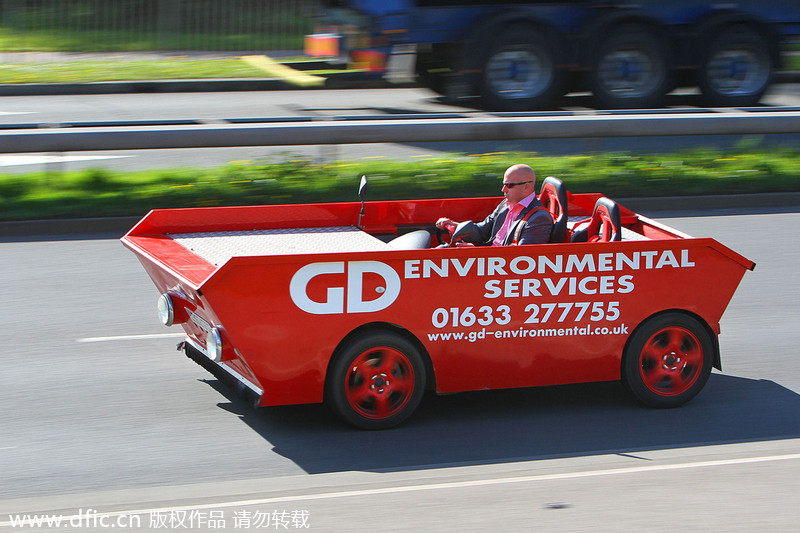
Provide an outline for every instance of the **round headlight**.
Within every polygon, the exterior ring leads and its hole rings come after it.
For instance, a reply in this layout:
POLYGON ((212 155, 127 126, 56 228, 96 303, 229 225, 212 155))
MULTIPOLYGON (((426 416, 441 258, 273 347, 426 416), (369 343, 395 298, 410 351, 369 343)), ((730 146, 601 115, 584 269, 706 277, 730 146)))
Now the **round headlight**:
POLYGON ((160 295, 157 303, 158 315, 160 322, 166 326, 171 326, 174 321, 174 308, 171 299, 167 293, 160 295))
POLYGON ((221 362, 222 360, 223 345, 221 333, 217 327, 213 327, 207 338, 207 348, 209 356, 214 362, 221 362))

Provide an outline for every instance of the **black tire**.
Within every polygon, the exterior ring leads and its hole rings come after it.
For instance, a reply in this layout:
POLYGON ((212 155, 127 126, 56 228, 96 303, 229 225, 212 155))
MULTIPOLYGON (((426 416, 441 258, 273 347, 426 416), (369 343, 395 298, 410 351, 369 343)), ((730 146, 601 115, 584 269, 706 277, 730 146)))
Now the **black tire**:
POLYGON ((661 408, 676 407, 685 403, 698 394, 709 378, 714 357, 714 344, 706 328, 696 319, 683 313, 672 312, 652 317, 636 330, 630 340, 622 361, 622 378, 626 386, 637 399, 647 406, 661 408))
POLYGON ((743 25, 735 25, 721 31, 704 48, 704 55, 698 75, 698 85, 702 93, 705 105, 716 107, 729 107, 752 106, 757 104, 771 83, 774 66, 769 44, 765 37, 753 29, 743 25))
POLYGON ((332 410, 344 420, 362 429, 385 429, 398 425, 409 417, 418 406, 424 394, 426 378, 424 362, 417 348, 402 336, 388 332, 374 332, 361 335, 353 339, 335 356, 326 379, 326 401, 332 410))
POLYGON ((590 77, 592 92, 599 107, 613 109, 648 108, 661 107, 672 82, 672 66, 666 47, 657 33, 650 28, 637 24, 625 24, 614 30, 611 35, 601 42, 594 60, 590 77))
POLYGON ((418 53, 415 63, 415 72, 420 83, 427 88, 440 95, 446 95, 447 82, 451 74, 451 70, 445 60, 432 54, 418 53))
POLYGON ((480 61, 480 76, 478 82, 478 91, 484 106, 490 109, 504 111, 519 111, 543 109, 549 108, 557 97, 562 94, 563 72, 557 68, 557 53, 554 43, 530 25, 516 25, 500 29, 483 48, 483 54, 480 61))

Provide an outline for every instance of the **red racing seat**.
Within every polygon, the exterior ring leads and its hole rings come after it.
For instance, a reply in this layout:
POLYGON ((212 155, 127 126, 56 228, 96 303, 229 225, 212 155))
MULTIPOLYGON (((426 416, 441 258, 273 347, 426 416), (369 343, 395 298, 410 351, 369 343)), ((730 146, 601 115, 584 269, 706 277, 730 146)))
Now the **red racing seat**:
POLYGON ((566 189, 560 179, 550 176, 544 180, 539 198, 544 207, 549 211, 553 219, 553 226, 549 243, 562 243, 566 241, 568 216, 567 207, 568 205, 566 189))
POLYGON ((619 206, 612 200, 606 197, 601 197, 597 201, 594 207, 593 213, 587 225, 583 226, 575 231, 571 238, 571 242, 601 242, 620 241, 622 230, 620 211, 619 206))

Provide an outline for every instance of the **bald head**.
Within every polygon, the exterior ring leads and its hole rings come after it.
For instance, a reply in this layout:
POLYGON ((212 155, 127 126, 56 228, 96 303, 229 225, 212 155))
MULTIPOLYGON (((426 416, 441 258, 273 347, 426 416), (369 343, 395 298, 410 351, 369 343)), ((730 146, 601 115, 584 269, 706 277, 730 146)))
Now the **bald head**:
POLYGON ((503 193, 508 203, 515 204, 535 192, 535 173, 531 167, 525 164, 515 164, 507 169, 504 174, 503 185, 503 193))
POLYGON ((522 181, 535 180, 536 178, 534 170, 529 166, 525 164, 515 164, 508 168, 503 176, 506 180, 513 177, 515 181, 522 181))

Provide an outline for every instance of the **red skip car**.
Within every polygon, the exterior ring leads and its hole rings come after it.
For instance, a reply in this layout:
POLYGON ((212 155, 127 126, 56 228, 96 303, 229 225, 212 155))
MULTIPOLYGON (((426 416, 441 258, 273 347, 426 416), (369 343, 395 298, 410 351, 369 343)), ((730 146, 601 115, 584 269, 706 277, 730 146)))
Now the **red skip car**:
MULTIPOLYGON (((711 238, 694 238, 639 215, 598 194, 568 194, 559 181, 548 177, 541 196, 556 221, 550 244, 491 247, 436 246, 450 236, 437 234, 433 223, 443 214, 457 220, 481 220, 497 205, 498 198, 416 200, 153 210, 121 239, 139 258, 161 294, 157 309, 164 325, 181 325, 187 338, 180 346, 190 357, 260 406, 325 402, 344 419, 363 429, 391 428, 413 414, 427 388, 439 393, 615 380, 621 379, 637 399, 651 407, 675 407, 693 398, 707 382, 712 366, 720 368, 719 321, 745 271, 754 269, 754 263, 711 238)), ((452 240, 470 228, 463 223, 452 240)))

